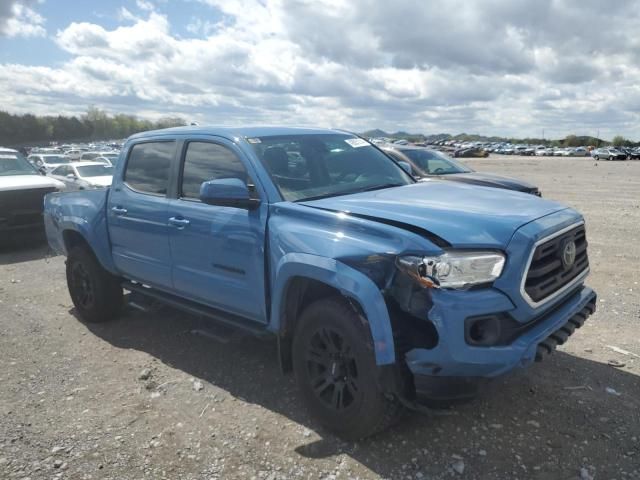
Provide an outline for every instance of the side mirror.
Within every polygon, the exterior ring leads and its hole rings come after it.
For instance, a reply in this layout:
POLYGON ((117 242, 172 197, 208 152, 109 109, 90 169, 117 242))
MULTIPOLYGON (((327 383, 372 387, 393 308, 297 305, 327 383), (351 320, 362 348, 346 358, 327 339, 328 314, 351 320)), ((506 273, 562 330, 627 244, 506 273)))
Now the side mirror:
POLYGON ((413 174, 411 165, 407 162, 403 161, 397 161, 398 165, 407 173, 410 175, 412 175, 413 174))
POLYGON ((203 203, 211 205, 233 207, 251 210, 256 209, 260 204, 260 200, 251 198, 249 190, 246 184, 242 180, 234 178, 227 178, 225 179, 220 179, 203 182, 200 189, 200 199, 203 203))
POLYGON ((72 173, 70 173, 66 175, 66 178, 72 180, 76 179, 76 175, 72 173))

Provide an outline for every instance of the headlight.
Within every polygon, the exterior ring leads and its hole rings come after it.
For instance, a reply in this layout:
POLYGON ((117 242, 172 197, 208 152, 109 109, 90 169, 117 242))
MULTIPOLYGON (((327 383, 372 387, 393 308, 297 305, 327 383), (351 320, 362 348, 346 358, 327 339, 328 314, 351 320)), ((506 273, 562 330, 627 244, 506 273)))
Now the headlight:
POLYGON ((438 256, 425 257, 415 256, 408 256, 398 257, 396 261, 397 267, 417 281, 422 287, 460 289, 480 284, 490 283, 500 276, 504 267, 505 259, 503 254, 496 252, 468 251, 450 251, 438 256))

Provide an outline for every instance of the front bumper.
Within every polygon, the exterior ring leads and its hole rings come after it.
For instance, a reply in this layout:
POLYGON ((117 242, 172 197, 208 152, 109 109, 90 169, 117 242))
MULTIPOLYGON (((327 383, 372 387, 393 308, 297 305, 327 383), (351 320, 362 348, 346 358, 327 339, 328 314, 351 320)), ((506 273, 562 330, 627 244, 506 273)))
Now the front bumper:
MULTIPOLYGON (((554 349, 556 345, 562 344, 575 329, 582 325, 588 316, 595 311, 596 293, 586 286, 581 286, 557 306, 529 322, 525 331, 510 344, 505 346, 472 346, 465 341, 464 322, 468 315, 468 311, 460 306, 459 295, 463 294, 468 297, 465 301, 477 307, 477 311, 481 311, 490 305, 494 308, 499 305, 506 307, 511 303, 501 292, 495 291, 439 292, 443 295, 430 311, 429 318, 434 324, 439 334, 439 343, 432 349, 415 348, 407 352, 405 356, 406 364, 416 380, 422 377, 443 377, 492 378, 508 372, 516 368, 526 367, 554 349)), ((414 381, 417 387, 422 381, 414 381)))
POLYGON ((20 212, 12 212, 4 217, 1 213, 0 216, 0 235, 6 235, 24 233, 28 233, 44 231, 44 226, 42 214, 41 212, 22 211, 20 212))

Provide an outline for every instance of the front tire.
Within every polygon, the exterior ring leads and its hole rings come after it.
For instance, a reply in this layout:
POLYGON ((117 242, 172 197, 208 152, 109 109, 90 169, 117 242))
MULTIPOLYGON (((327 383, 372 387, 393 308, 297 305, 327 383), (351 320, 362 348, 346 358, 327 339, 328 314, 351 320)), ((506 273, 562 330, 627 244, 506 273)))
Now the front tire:
POLYGON ((85 247, 75 247, 70 250, 66 264, 66 275, 69 292, 74 305, 81 318, 85 321, 91 323, 105 322, 117 317, 123 306, 123 292, 118 278, 111 274, 103 268, 90 250, 85 247))
POLYGON ((383 392, 379 384, 372 340, 364 319, 345 298, 337 296, 317 301, 306 308, 302 314, 295 332, 292 349, 294 373, 301 395, 311 414, 327 429, 346 439, 355 440, 369 436, 385 429, 397 421, 403 410, 401 405, 393 395, 383 392))

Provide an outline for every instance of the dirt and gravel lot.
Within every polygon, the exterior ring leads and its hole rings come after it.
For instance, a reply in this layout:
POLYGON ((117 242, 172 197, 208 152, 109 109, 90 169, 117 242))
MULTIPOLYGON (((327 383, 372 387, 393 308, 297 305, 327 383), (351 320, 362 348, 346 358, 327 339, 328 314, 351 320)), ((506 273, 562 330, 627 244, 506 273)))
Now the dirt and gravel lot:
POLYGON ((75 318, 64 277, 64 258, 52 257, 45 246, 17 246, 0 253, 0 478, 137 479, 215 479, 356 478, 429 479, 452 478, 481 479, 640 479, 640 165, 640 161, 597 163, 587 158, 494 157, 466 162, 476 169, 525 178, 540 186, 545 197, 563 201, 586 215, 592 270, 588 283, 599 292, 598 312, 562 348, 543 363, 494 382, 478 400, 440 416, 410 415, 393 430, 359 443, 346 443, 320 430, 302 409, 292 378, 280 376, 273 342, 238 336, 223 344, 191 333, 202 321, 167 309, 147 314, 131 309, 119 320, 105 325, 86 325, 75 318))

